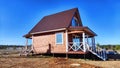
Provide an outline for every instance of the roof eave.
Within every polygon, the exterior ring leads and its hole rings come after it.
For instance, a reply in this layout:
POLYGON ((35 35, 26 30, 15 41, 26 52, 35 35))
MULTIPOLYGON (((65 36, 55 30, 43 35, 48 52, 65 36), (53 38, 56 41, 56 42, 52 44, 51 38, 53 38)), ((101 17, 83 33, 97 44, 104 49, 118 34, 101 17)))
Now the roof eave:
POLYGON ((61 29, 57 29, 45 31, 35 32, 29 34, 35 35, 33 34, 36 34, 45 33, 58 31, 65 30, 67 29, 65 28, 59 28, 61 29))

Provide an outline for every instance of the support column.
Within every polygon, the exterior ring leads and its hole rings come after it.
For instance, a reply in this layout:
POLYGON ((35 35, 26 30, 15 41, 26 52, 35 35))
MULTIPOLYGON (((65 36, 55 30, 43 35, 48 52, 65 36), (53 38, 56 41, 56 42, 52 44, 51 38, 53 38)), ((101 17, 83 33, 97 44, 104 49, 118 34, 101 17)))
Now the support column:
POLYGON ((85 53, 86 51, 85 40, 85 33, 83 31, 82 35, 83 39, 82 38, 83 42, 83 49, 85 53))
POLYGON ((86 35, 87 39, 87 44, 89 45, 88 35, 86 35))
POLYGON ((94 52, 96 49, 95 42, 95 38, 93 37, 91 38, 92 42, 92 48, 94 52))
POLYGON ((66 58, 68 58, 68 31, 66 29, 66 58))
POLYGON ((68 52, 68 33, 66 29, 66 52, 68 52))
POLYGON ((26 37, 26 43, 25 50, 29 49, 28 48, 27 45, 28 47, 28 39, 26 37))
POLYGON ((33 52, 33 34, 32 37, 32 42, 31 49, 33 52))
POLYGON ((93 41, 95 52, 96 50, 96 46, 95 41, 95 37, 93 37, 93 41))

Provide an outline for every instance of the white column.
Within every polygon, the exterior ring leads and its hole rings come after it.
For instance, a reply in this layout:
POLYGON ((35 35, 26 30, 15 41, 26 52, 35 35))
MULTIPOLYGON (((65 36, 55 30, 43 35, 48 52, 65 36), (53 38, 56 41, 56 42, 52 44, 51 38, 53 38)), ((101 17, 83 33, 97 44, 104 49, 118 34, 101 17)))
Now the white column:
POLYGON ((82 33, 83 39, 83 49, 85 53, 86 51, 85 40, 85 33, 84 32, 82 33))
POLYGON ((66 52, 68 52, 68 31, 66 29, 66 52))

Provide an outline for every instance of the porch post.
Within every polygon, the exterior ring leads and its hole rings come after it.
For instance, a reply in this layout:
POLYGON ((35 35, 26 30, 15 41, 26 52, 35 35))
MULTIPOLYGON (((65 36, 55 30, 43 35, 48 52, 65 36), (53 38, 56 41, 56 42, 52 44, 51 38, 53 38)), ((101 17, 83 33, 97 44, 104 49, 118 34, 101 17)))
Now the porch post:
POLYGON ((28 39, 26 37, 26 43, 25 50, 29 49, 28 48, 27 45, 28 47, 28 39))
POLYGON ((33 52, 33 34, 32 37, 32 42, 31 49, 33 52))
POLYGON ((66 29, 66 52, 68 52, 68 31, 66 29))
POLYGON ((87 44, 89 44, 88 35, 86 35, 87 39, 87 44))
POLYGON ((66 29, 66 58, 68 58, 68 31, 66 29))
POLYGON ((92 39, 92 47, 95 52, 96 49, 95 42, 95 38, 93 36, 92 39))
POLYGON ((83 37, 82 41, 83 39, 83 48, 84 52, 86 52, 85 41, 85 33, 83 31, 82 35, 83 37))

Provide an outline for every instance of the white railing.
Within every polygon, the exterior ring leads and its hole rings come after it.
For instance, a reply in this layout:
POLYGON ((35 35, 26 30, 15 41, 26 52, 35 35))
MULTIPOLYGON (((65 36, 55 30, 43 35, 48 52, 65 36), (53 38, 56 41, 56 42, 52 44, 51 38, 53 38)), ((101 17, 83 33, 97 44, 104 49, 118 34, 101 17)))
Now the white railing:
POLYGON ((89 48, 90 53, 91 52, 100 58, 104 60, 108 59, 107 58, 106 49, 103 49, 98 46, 96 46, 96 48, 89 47, 89 46, 90 45, 86 44, 89 48))
POLYGON ((68 51, 77 51, 81 50, 84 51, 83 48, 83 43, 81 42, 69 42, 68 49, 68 51))
POLYGON ((68 49, 68 51, 81 51, 79 50, 84 51, 83 46, 86 46, 85 47, 86 52, 90 51, 90 52, 103 60, 106 60, 107 59, 106 50, 101 48, 97 46, 94 48, 91 46, 90 48, 89 44, 85 43, 85 45, 82 44, 84 43, 80 42, 69 42, 68 49))

